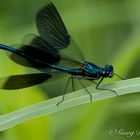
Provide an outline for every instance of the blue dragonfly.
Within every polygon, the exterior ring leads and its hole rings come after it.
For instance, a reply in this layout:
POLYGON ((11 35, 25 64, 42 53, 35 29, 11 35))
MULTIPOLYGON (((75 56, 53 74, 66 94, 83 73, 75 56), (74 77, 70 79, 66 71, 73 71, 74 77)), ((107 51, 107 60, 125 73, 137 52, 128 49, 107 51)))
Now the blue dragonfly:
POLYGON ((115 75, 121 78, 120 76, 113 72, 113 65, 107 65, 103 68, 100 67, 88 61, 86 61, 80 49, 67 30, 57 10, 52 2, 48 2, 44 7, 37 12, 36 17, 36 25, 40 36, 34 34, 28 35, 27 42, 16 46, 19 48, 11 47, 0 43, 0 49, 6 50, 10 53, 9 58, 18 64, 27 67, 33 68, 39 71, 38 73, 27 74, 17 75, 13 75, 1 78, 0 81, 0 88, 7 90, 14 90, 29 87, 43 83, 56 76, 56 75, 65 73, 69 75, 63 94, 63 99, 56 105, 58 105, 64 101, 64 97, 68 86, 71 80, 72 90, 75 91, 74 83, 74 79, 78 79, 80 83, 85 89, 90 96, 90 100, 92 101, 92 96, 91 94, 81 80, 84 79, 90 81, 96 85, 96 89, 101 90, 108 90, 113 92, 117 95, 115 90, 101 88, 100 85, 104 78, 111 78, 115 75), (97 80, 100 79, 98 83, 95 83, 95 80, 97 80))

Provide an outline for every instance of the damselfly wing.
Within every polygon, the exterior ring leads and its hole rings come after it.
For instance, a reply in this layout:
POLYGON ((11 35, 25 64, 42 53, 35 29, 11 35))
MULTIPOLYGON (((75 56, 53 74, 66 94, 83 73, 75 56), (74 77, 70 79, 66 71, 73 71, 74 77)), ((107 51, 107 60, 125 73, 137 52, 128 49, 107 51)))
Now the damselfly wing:
MULTIPOLYGON (((54 5, 50 2, 48 2, 46 6, 41 9, 36 15, 36 23, 38 31, 40 36, 39 36, 32 34, 28 34, 23 40, 22 44, 17 44, 13 46, 14 51, 10 51, 10 47, 5 50, 7 50, 9 54, 9 58, 18 64, 28 67, 36 69, 42 72, 47 75, 49 75, 46 80, 55 76, 56 75, 55 73, 63 74, 57 70, 51 69, 47 64, 57 65, 61 67, 76 68, 80 68, 83 63, 85 59, 80 49, 70 35, 69 35, 67 30, 57 10, 54 5)), ((7 89, 18 89, 28 87, 37 84, 33 79, 38 79, 38 75, 40 75, 43 73, 37 73, 39 74, 23 75, 19 75, 1 78, 0 83, 4 86, 0 88, 7 89), (24 85, 23 87, 23 83, 19 84, 14 84, 18 86, 9 86, 11 82, 14 83, 16 78, 20 81, 19 79, 24 80, 24 85), (25 81, 30 81, 30 83, 25 81), (29 77, 29 80, 26 79, 29 77), (25 76, 25 80, 24 79, 25 76)), ((41 83, 45 81, 41 81, 39 78, 38 83, 38 84, 41 83)))

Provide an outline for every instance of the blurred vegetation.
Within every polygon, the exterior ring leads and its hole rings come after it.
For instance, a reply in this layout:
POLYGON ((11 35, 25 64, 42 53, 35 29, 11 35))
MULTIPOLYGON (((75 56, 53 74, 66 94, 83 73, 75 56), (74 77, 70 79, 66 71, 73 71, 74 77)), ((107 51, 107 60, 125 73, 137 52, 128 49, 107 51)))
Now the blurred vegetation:
MULTIPOLYGON (((60 0, 53 0, 53 2, 56 6, 66 25, 70 33, 79 45, 88 61, 89 60, 103 67, 108 63, 113 65, 116 73, 127 78, 136 77, 140 75, 139 73, 140 65, 139 66, 140 58, 139 56, 140 52, 140 2, 139 0, 83 0, 70 1, 60 0)), ((114 136, 109 135, 109 131, 113 129, 129 131, 135 131, 140 129, 140 113, 139 109, 140 105, 139 99, 140 95, 138 93, 131 95, 126 95, 112 99, 102 101, 76 107, 57 113, 47 116, 40 117, 26 122, 13 128, 0 132, 0 140, 52 140, 94 140, 92 139, 101 140, 105 139, 118 140, 122 140, 126 138, 125 136, 114 135, 114 136)), ((0 5, 0 43, 9 45, 21 42, 23 37, 28 33, 37 33, 35 25, 35 14, 41 6, 45 5, 46 0, 35 1, 31 0, 13 0, 7 1, 1 0, 0 5)), ((0 99, 0 113, 3 114, 46 99, 47 97, 41 87, 37 86, 16 91, 5 91, 1 90, 0 99)), ((9 59, 4 51, 0 51, 0 76, 24 73, 28 71, 28 69, 16 64, 9 59)), ((131 138, 135 140, 140 139, 140 136, 135 135, 131 138)), ((118 79, 114 78, 105 81, 109 82, 118 79)))

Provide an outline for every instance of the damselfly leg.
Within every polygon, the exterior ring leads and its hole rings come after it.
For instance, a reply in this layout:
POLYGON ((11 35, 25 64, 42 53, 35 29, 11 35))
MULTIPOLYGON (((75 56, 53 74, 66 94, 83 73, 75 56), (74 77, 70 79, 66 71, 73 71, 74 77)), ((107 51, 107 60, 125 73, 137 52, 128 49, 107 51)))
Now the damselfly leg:
POLYGON ((66 92, 69 84, 70 80, 72 80, 72 88, 74 91, 74 87, 73 78, 71 75, 68 79, 64 90, 61 101, 57 103, 57 107, 58 106, 64 101, 66 92))
MULTIPOLYGON (((114 90, 103 88, 99 87, 104 78, 103 76, 100 81, 97 83, 96 88, 98 90, 105 90, 110 91, 114 93, 118 96, 117 92, 114 90)), ((96 83, 94 81, 90 80, 92 83, 96 83)))

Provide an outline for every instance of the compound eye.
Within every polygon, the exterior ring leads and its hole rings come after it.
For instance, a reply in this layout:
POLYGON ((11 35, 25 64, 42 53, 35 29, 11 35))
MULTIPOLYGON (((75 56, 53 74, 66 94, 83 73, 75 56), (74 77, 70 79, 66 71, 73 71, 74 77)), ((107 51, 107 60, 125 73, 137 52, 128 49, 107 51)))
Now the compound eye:
POLYGON ((103 69, 102 74, 105 75, 106 73, 105 69, 104 71, 103 69))
POLYGON ((113 74, 114 73, 110 73, 109 77, 110 75, 112 78, 113 74))

